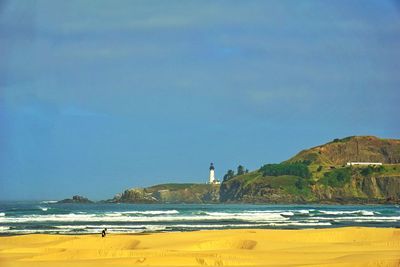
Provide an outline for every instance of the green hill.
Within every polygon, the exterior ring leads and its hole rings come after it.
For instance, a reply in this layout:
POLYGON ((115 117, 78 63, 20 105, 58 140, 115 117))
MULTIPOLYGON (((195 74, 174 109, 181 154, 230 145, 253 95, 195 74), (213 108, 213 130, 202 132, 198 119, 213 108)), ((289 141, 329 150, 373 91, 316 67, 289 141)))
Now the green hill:
POLYGON ((326 144, 304 150, 288 160, 278 164, 266 164, 256 171, 234 177, 223 182, 220 189, 220 202, 228 202, 271 203, 295 203, 318 202, 353 203, 379 203, 398 202, 400 198, 400 140, 388 139, 382 139, 371 136, 355 136, 335 140, 326 144), (383 166, 346 166, 346 162, 382 162, 383 166))
POLYGON ((304 150, 288 160, 287 162, 310 162, 311 164, 326 165, 343 165, 349 162, 380 162, 388 164, 393 164, 400 163, 400 140, 392 139, 383 139, 372 136, 353 136, 341 139, 336 139, 329 143, 304 150))

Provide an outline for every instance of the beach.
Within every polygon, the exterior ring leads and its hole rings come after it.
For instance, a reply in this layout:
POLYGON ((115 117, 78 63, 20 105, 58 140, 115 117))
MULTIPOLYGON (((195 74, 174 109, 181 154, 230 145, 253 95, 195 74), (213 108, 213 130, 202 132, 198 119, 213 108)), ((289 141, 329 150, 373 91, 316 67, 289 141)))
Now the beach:
POLYGON ((162 266, 400 266, 400 229, 390 228, 347 227, 344 228, 289 230, 263 229, 209 230, 202 231, 135 234, 109 234, 103 239, 100 234, 94 235, 60 235, 38 234, 7 236, 0 237, 0 266, 162 266))

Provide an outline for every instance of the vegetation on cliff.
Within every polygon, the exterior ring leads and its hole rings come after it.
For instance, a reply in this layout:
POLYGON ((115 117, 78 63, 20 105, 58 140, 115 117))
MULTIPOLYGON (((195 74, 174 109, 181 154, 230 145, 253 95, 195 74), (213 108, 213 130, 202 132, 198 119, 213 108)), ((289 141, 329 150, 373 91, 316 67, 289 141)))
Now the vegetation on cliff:
POLYGON ((162 184, 144 188, 135 188, 126 190, 121 194, 116 195, 110 202, 139 203, 215 203, 219 202, 219 185, 201 184, 194 184, 191 183, 187 184, 162 184))
POLYGON ((220 199, 224 202, 276 203, 326 202, 353 203, 376 203, 399 202, 400 198, 400 140, 388 139, 382 139, 370 136, 358 136, 338 139, 323 145, 302 151, 290 159, 279 164, 266 164, 256 171, 236 176, 226 180, 221 184, 220 193, 220 199), (382 162, 383 166, 357 166, 347 167, 346 162, 382 162))

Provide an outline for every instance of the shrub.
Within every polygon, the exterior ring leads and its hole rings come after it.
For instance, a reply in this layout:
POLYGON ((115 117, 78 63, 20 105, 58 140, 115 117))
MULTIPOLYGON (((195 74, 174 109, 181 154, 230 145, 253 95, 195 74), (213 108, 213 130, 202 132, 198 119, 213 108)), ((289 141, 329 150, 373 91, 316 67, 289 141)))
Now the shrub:
POLYGON ((311 176, 307 165, 303 163, 283 163, 279 164, 267 164, 260 168, 260 170, 263 174, 263 176, 273 176, 290 175, 299 176, 304 178, 308 178, 311 176))
POLYGON ((360 172, 363 176, 367 176, 370 175, 375 172, 379 172, 377 173, 384 171, 384 167, 382 166, 375 167, 373 166, 369 166, 367 167, 362 169, 360 172))
POLYGON ((224 175, 223 180, 224 181, 226 181, 234 177, 235 175, 234 171, 232 170, 228 170, 226 174, 224 175))
POLYGON ((300 190, 301 190, 307 187, 308 185, 308 184, 307 180, 306 180, 302 178, 298 178, 295 183, 295 186, 300 190))
POLYGON ((370 166, 367 167, 362 169, 360 172, 363 176, 367 176, 373 173, 373 168, 370 166))
POLYGON ((321 180, 322 183, 326 185, 334 187, 338 187, 342 186, 350 181, 351 177, 351 169, 349 168, 342 168, 340 169, 336 169, 332 171, 325 173, 323 178, 321 180))

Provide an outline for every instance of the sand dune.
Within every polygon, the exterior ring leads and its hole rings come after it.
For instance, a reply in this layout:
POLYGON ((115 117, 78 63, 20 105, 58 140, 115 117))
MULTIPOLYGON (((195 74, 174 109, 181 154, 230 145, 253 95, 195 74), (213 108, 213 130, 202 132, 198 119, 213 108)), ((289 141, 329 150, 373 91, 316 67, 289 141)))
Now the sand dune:
POLYGON ((54 235, 32 235, 5 237, 0 237, 0 266, 151 266, 396 266, 400 266, 400 229, 381 228, 336 228, 338 229, 300 230, 237 230, 203 231, 179 233, 165 233, 134 235, 117 235, 109 234, 105 239, 98 235, 80 235, 76 236, 54 235))

